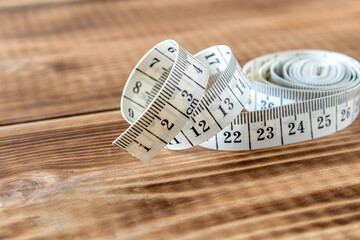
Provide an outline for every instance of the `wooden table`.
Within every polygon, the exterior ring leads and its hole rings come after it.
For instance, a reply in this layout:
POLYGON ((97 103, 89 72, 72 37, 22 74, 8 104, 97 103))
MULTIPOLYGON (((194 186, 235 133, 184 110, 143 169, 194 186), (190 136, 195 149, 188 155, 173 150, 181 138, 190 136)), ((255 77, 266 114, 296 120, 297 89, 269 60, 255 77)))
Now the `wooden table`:
POLYGON ((185 0, 86 1, 64 0, 2 0, 0 6, 0 239, 84 239, 95 238, 118 239, 216 239, 360 239, 360 119, 341 132, 316 140, 271 149, 236 152, 213 151, 198 147, 182 151, 161 151, 149 164, 145 164, 111 145, 112 141, 129 126, 119 112, 119 102, 123 86, 130 72, 144 53, 159 41, 171 38, 193 53, 212 45, 223 44, 230 46, 241 64, 255 57, 272 52, 291 49, 326 49, 344 53, 360 60, 360 1, 324 0, 287 1, 185 0))

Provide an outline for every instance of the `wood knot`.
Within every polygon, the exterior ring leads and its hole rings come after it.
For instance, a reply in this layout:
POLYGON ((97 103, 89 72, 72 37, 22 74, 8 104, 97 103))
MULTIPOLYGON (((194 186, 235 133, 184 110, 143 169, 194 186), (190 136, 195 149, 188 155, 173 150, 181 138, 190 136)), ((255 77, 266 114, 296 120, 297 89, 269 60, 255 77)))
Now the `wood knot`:
POLYGON ((13 203, 17 203, 25 201, 30 198, 33 194, 40 190, 39 184, 35 181, 28 179, 17 179, 19 180, 15 180, 9 181, 1 185, 0 190, 0 202, 2 202, 2 204, 13 203))

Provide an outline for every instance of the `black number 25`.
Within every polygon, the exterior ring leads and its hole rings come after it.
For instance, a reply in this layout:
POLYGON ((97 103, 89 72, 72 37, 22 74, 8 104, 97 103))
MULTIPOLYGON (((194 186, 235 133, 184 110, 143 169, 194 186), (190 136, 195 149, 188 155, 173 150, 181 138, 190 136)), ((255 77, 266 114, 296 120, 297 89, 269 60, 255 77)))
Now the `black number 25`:
POLYGON ((317 119, 318 123, 318 129, 321 129, 325 127, 323 126, 328 127, 331 125, 330 114, 327 115, 325 115, 325 119, 323 116, 319 116, 317 119))

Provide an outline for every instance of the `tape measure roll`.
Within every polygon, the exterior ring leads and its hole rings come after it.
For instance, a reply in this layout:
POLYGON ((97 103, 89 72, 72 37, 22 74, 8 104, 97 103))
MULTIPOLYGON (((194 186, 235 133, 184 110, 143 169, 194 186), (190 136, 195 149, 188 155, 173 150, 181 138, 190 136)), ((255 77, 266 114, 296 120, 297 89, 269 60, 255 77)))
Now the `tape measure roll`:
POLYGON ((141 160, 146 161, 150 159, 172 140, 176 136, 189 120, 191 115, 187 110, 196 107, 199 102, 189 101, 181 94, 184 90, 195 99, 200 99, 204 92, 208 81, 209 71, 202 63, 187 52, 173 40, 167 40, 160 43, 150 50, 140 61, 136 66, 125 85, 121 101, 121 110, 124 117, 128 122, 132 124, 128 129, 113 142, 113 144, 125 150, 141 160))
POLYGON ((212 149, 223 150, 242 150, 266 148, 308 140, 331 134, 344 128, 353 122, 359 114, 360 64, 355 60, 345 55, 333 52, 314 50, 302 50, 282 52, 263 56, 250 61, 244 67, 245 75, 228 46, 215 46, 204 50, 193 57, 172 40, 167 40, 157 45, 144 56, 132 72, 124 89, 121 102, 121 110, 125 120, 133 125, 112 143, 146 162, 165 146, 169 149, 182 149, 197 145, 212 149), (248 112, 241 112, 245 105, 248 112))
POLYGON ((252 81, 251 99, 246 108, 249 112, 240 113, 231 124, 214 137, 200 145, 211 149, 226 150, 242 150, 266 148, 304 141, 328 135, 345 128, 355 120, 359 113, 360 65, 357 61, 345 55, 332 52, 316 50, 299 50, 282 52, 259 57, 245 64, 244 69, 252 81))

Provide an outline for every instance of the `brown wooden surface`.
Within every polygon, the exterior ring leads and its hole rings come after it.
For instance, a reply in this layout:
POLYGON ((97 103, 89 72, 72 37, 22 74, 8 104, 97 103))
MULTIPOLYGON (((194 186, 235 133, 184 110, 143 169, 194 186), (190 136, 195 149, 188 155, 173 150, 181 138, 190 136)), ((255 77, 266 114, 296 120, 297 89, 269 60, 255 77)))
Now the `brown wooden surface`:
POLYGON ((281 50, 310 48, 338 51, 360 60, 360 1, 321 0, 289 1, 184 0, 84 1, 58 0, 2 0, 0 6, 0 239, 87 239, 92 238, 121 239, 328 239, 360 239, 360 119, 343 131, 317 140, 264 150, 237 152, 212 151, 199 147, 182 151, 162 151, 149 164, 145 164, 112 146, 110 142, 128 127, 118 110, 122 88, 131 70, 144 53, 159 41, 171 38, 193 53, 212 45, 223 44, 230 46, 241 64, 257 56, 281 50))

